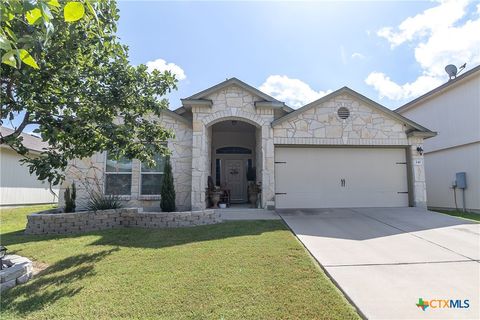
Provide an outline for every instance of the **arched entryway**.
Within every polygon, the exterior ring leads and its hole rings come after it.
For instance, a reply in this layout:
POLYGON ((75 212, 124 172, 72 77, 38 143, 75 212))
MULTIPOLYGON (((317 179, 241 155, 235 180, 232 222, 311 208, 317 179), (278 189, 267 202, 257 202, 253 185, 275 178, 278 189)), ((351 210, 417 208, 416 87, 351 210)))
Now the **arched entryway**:
MULTIPOLYGON (((255 156, 252 160, 255 168, 256 176, 256 181, 261 191, 259 198, 258 205, 265 209, 267 202, 274 200, 274 163, 273 130, 269 122, 266 122, 260 115, 247 112, 234 108, 210 113, 207 112, 201 113, 204 109, 195 110, 192 123, 193 134, 192 145, 192 188, 191 197, 193 210, 203 210, 208 204, 208 177, 215 177, 215 172, 216 150, 214 150, 213 135, 213 127, 217 124, 224 122, 225 129, 233 127, 235 122, 249 125, 249 132, 253 129, 255 142, 252 152, 255 156)), ((222 147, 240 147, 227 141, 222 147)))
POLYGON ((216 187, 226 191, 230 196, 230 200, 231 204, 240 204, 249 202, 248 189, 248 185, 260 182, 259 176, 261 163, 258 159, 261 159, 261 148, 257 148, 257 142, 259 129, 253 125, 241 120, 234 119, 217 122, 211 126, 210 171, 210 175, 216 187))

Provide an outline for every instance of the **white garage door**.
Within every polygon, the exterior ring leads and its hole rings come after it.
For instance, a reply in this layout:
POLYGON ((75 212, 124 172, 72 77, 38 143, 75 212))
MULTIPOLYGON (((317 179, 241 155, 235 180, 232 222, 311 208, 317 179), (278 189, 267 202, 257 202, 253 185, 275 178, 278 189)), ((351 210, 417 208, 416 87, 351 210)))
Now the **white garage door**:
POLYGON ((397 207, 408 206, 408 187, 405 149, 379 148, 312 148, 278 147, 275 150, 275 202, 277 208, 327 208, 350 207, 397 207))

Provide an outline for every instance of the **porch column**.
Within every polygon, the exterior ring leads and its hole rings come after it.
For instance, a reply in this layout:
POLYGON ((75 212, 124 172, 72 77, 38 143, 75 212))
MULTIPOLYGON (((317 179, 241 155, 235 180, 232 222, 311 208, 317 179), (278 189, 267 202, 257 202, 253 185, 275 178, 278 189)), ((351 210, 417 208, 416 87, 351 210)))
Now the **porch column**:
POLYGON ((266 208, 267 201, 274 201, 275 193, 274 168, 274 152, 273 133, 273 129, 270 124, 262 125, 261 132, 261 142, 262 146, 261 150, 262 162, 262 207, 266 208))
POLYGON ((410 198, 411 204, 416 207, 427 207, 426 181, 425 177, 424 156, 419 154, 417 147, 423 147, 423 138, 419 137, 415 137, 411 136, 413 137, 409 137, 409 149, 407 153, 410 170, 409 169, 410 181, 410 188, 413 193, 410 198))
POLYGON ((208 153, 208 149, 207 130, 202 121, 193 119, 193 129, 192 152, 192 178, 191 201, 192 210, 201 210, 205 209, 205 189, 207 185, 208 153))

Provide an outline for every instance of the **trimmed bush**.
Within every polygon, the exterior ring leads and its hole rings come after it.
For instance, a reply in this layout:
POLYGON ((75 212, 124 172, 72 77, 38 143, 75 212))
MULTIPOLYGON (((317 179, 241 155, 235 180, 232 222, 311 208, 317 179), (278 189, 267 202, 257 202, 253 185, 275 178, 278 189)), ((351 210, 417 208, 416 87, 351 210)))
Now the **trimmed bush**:
POLYGON ((176 198, 174 186, 174 182, 171 165, 169 156, 167 157, 165 162, 164 175, 161 190, 161 196, 160 207, 163 212, 171 212, 175 211, 175 198, 176 198))
POLYGON ((67 213, 71 212, 75 212, 76 206, 76 188, 75 183, 72 183, 71 190, 70 187, 67 187, 64 193, 65 207, 65 212, 67 213))

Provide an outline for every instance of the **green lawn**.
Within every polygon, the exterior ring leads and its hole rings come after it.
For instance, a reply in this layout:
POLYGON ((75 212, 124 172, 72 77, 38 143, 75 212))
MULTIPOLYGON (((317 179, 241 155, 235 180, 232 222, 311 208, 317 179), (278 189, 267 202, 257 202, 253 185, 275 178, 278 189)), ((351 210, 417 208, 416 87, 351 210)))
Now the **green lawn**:
POLYGON ((1 212, 1 243, 7 246, 9 250, 49 266, 26 284, 13 288, 1 297, 1 319, 63 319, 67 318, 98 319, 124 318, 133 319, 147 318, 152 319, 359 319, 357 313, 311 258, 281 221, 258 221, 230 222, 217 225, 175 229, 118 229, 73 236, 29 236, 22 234, 26 221, 25 214, 39 209, 38 207, 7 209, 1 212))
POLYGON ((444 210, 436 210, 436 209, 432 211, 434 211, 462 218, 471 220, 480 221, 480 214, 471 212, 464 212, 460 210, 450 210, 452 211, 444 210))

